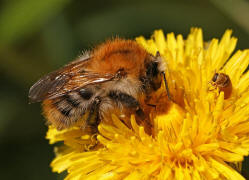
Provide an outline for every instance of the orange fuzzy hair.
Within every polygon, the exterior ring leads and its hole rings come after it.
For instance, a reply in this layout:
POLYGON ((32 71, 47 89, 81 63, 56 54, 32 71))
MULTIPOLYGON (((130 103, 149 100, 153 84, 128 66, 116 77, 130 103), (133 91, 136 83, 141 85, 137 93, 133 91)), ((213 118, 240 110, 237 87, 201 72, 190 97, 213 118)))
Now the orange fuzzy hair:
POLYGON ((95 66, 90 68, 92 69, 103 73, 111 73, 115 74, 117 70, 123 67, 127 70, 128 70, 128 74, 132 75, 136 77, 141 73, 141 71, 145 72, 144 62, 148 54, 141 46, 134 41, 130 40, 125 40, 117 38, 113 40, 109 40, 104 43, 100 45, 94 50, 92 55, 93 59, 92 60, 92 64, 95 66))

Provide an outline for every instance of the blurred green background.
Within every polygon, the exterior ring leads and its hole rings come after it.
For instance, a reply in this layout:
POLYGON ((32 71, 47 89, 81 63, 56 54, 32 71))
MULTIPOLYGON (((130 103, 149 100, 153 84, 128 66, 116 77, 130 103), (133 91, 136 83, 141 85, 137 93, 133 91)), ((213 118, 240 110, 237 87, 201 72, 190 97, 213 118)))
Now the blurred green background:
MULTIPOLYGON (((72 60, 84 50, 92 47, 97 43, 116 35, 127 38, 133 38, 140 35, 149 37, 155 29, 163 29, 165 33, 171 32, 180 33, 186 37, 191 27, 196 26, 203 28, 205 40, 215 37, 220 38, 227 28, 233 29, 233 35, 239 38, 237 49, 249 48, 249 2, 244 0, 177 0, 173 1, 161 0, 124 0, 120 1, 114 0, 97 1, 93 0, 42 0, 38 1, 30 0, 0 0, 0 124, 1 179, 47 180, 52 179, 62 179, 59 175, 52 173, 49 164, 54 156, 53 149, 44 138, 47 130, 44 119, 41 114, 40 104, 28 104, 28 91, 31 85, 40 77, 72 60)), ((244 174, 248 168, 248 161, 244 161, 244 174)))

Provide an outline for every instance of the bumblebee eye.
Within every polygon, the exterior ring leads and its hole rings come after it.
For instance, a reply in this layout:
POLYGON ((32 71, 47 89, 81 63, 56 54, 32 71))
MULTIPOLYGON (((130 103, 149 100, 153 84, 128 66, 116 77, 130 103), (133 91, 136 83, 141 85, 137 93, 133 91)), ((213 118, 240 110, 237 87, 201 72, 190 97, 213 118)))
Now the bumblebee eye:
POLYGON ((151 76, 154 77, 158 75, 159 74, 158 67, 158 63, 156 62, 150 62, 152 63, 148 64, 146 74, 147 76, 151 76))
POLYGON ((216 81, 218 77, 218 73, 215 73, 212 79, 213 82, 217 82, 216 81))

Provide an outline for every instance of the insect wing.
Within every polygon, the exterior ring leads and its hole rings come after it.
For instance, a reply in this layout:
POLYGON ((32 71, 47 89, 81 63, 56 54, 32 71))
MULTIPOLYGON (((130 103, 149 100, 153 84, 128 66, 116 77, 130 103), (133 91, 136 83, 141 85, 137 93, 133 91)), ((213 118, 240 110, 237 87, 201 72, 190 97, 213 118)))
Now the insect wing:
POLYGON ((81 89, 88 85, 97 84, 112 80, 115 76, 112 74, 101 74, 89 72, 85 72, 87 73, 82 73, 72 76, 65 84, 64 82, 64 86, 58 90, 49 94, 46 98, 51 99, 61 96, 68 93, 68 92, 75 91, 79 89, 81 89))
POLYGON ((114 74, 99 74, 95 72, 91 72, 86 70, 87 62, 89 62, 90 58, 86 58, 88 59, 84 59, 76 60, 62 68, 56 71, 50 73, 42 78, 38 81, 30 88, 29 93, 29 99, 30 103, 43 101, 45 99, 50 99, 58 97, 63 95, 71 91, 73 91, 83 87, 87 85, 100 83, 108 81, 114 78, 114 74))

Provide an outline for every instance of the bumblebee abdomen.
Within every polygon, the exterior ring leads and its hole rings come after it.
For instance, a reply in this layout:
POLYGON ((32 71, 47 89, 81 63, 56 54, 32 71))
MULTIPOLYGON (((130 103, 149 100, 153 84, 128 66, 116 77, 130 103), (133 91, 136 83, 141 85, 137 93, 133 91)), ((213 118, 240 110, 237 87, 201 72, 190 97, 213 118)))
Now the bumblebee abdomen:
POLYGON ((94 93, 92 90, 88 89, 82 89, 80 90, 71 92, 65 95, 52 99, 50 99, 44 100, 43 105, 44 114, 50 123, 51 122, 57 129, 62 129, 70 127, 82 117, 91 106, 93 99, 94 93))

